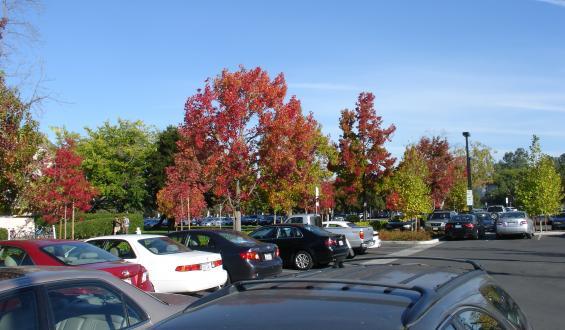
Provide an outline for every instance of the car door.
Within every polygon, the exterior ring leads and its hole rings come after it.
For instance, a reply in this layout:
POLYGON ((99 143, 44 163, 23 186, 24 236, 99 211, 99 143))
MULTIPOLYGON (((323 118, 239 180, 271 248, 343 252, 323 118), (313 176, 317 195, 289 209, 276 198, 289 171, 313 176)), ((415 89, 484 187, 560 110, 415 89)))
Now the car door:
POLYGON ((138 326, 148 320, 147 314, 135 303, 125 296, 115 287, 97 280, 89 280, 87 281, 71 281, 52 285, 45 287, 48 304, 47 308, 55 329, 123 329, 138 326))

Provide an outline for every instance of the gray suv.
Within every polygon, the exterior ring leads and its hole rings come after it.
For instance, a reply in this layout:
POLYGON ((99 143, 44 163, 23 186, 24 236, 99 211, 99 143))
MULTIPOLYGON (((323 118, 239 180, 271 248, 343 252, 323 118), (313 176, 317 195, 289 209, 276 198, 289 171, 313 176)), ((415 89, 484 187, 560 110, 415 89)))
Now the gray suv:
POLYGON ((445 233, 445 226, 448 221, 459 213, 452 211, 434 211, 428 218, 428 220, 425 225, 426 230, 430 230, 434 233, 445 233))
POLYGON ((477 264, 470 261, 415 257, 398 257, 382 258, 376 257, 347 261, 344 268, 315 270, 288 277, 264 280, 239 282, 200 299, 188 307, 184 313, 173 317, 157 325, 154 329, 263 329, 268 328, 272 330, 283 329, 431 329, 452 330, 475 329, 531 329, 527 319, 512 298, 477 264), (383 259, 398 259, 392 264, 382 264, 383 259))

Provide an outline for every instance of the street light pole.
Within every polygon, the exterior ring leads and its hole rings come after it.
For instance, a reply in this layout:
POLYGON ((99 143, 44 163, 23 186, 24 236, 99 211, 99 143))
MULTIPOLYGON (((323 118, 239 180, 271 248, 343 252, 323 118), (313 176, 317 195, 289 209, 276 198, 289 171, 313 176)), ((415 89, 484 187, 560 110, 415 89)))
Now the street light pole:
POLYGON ((470 133, 468 132, 464 132, 462 133, 465 138, 466 144, 466 157, 467 183, 467 204, 469 208, 469 212, 471 212, 473 207, 472 183, 471 172, 471 159, 469 153, 469 145, 468 138, 470 137, 470 133), (469 197, 470 194, 470 199, 469 197))

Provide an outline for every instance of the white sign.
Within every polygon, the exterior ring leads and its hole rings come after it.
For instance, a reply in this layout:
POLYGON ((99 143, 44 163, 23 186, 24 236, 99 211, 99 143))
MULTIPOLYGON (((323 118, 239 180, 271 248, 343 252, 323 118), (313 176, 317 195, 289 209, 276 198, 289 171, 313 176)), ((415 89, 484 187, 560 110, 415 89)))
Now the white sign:
POLYGON ((506 206, 508 206, 508 201, 509 203, 508 197, 505 198, 506 206))
POLYGON ((473 191, 471 190, 467 190, 466 198, 467 200, 467 204, 468 206, 472 206, 473 204, 473 191))

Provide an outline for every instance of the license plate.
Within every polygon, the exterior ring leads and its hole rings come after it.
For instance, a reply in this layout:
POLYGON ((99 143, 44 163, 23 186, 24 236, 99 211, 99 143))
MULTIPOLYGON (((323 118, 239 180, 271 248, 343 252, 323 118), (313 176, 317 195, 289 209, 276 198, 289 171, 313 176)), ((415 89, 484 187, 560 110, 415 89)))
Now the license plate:
POLYGON ((132 280, 130 276, 129 278, 124 278, 123 281, 129 284, 132 284, 132 280))
POLYGON ((438 228, 437 227, 433 227, 432 230, 437 231, 438 231, 438 228))
POLYGON ((463 227, 460 225, 455 225, 455 228, 459 228, 458 229, 463 227))
POLYGON ((268 253, 270 254, 265 254, 264 256, 265 260, 269 261, 272 260, 272 254, 268 253))
POLYGON ((343 246, 344 245, 343 241, 339 240, 341 241, 338 241, 339 246, 343 246))
POLYGON ((204 271, 209 271, 211 268, 211 264, 209 263, 205 263, 201 264, 201 270, 204 271))

